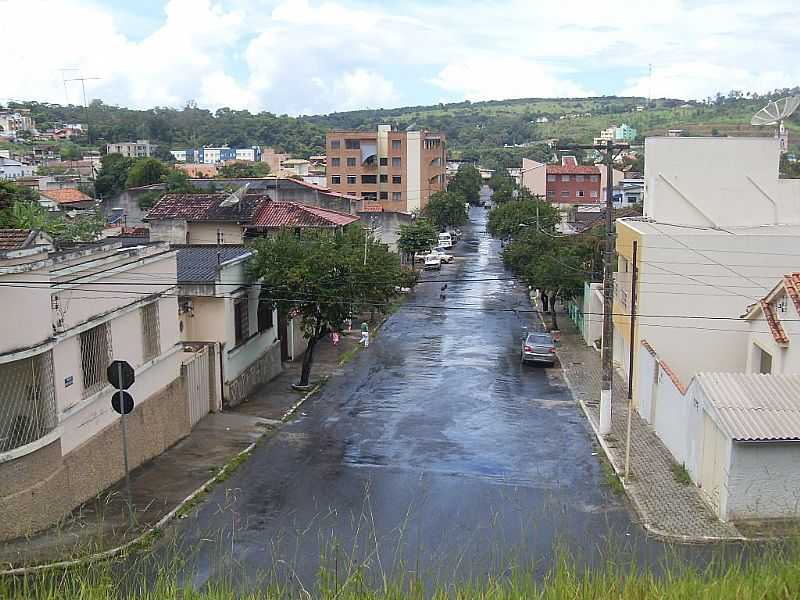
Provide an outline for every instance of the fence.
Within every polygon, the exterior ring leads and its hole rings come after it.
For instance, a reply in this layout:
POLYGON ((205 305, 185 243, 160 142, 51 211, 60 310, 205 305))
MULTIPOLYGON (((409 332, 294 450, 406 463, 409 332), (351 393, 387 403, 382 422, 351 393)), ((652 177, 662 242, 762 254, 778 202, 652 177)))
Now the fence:
POLYGON ((567 313, 569 317, 578 328, 582 336, 584 335, 584 315, 581 306, 583 301, 579 298, 578 300, 569 300, 566 305, 567 313))

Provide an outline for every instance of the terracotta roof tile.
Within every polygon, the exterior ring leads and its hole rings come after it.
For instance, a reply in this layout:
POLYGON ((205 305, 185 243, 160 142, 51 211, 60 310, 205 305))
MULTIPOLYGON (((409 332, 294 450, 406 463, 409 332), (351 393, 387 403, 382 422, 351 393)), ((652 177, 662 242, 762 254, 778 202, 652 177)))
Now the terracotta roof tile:
POLYGON ((228 193, 201 193, 197 194, 166 194, 147 212, 147 221, 166 219, 171 220, 202 221, 230 221, 240 223, 250 223, 263 204, 269 201, 269 197, 265 194, 246 194, 242 196, 241 200, 226 206, 222 206, 223 202, 232 195, 228 193))
POLYGON ((32 231, 28 229, 0 229, 0 250, 18 250, 27 247, 30 243, 29 237, 31 237, 32 231))
POLYGON ((54 201, 59 204, 67 204, 83 202, 92 202, 93 199, 79 190, 70 188, 65 188, 63 189, 59 189, 40 191, 40 195, 44 196, 54 201))
POLYGON ((789 344, 789 339, 777 318, 772 308, 765 300, 761 300, 760 303, 761 309, 764 314, 770 330, 776 342, 780 344, 789 344))
POLYGON ((269 202, 263 206, 253 222, 253 227, 266 228, 297 227, 320 228, 333 228, 343 226, 358 221, 359 217, 341 212, 289 202, 269 202))

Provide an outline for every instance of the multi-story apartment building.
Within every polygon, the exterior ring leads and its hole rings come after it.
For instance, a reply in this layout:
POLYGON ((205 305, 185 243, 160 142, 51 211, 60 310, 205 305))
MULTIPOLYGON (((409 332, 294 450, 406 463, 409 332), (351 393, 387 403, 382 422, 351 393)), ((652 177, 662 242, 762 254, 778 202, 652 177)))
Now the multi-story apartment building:
POLYGON ((8 109, 0 110, 0 135, 15 137, 18 131, 27 131, 34 130, 36 126, 35 122, 30 115, 30 109, 8 109))
POLYGON ((386 211, 409 212, 424 208, 431 194, 444 189, 446 161, 444 134, 424 131, 393 131, 389 125, 379 125, 376 132, 364 131, 331 131, 326 134, 327 159, 326 164, 327 185, 330 189, 363 199, 368 202, 378 202, 386 211))
POLYGON ((107 145, 107 154, 117 153, 129 158, 151 157, 155 150, 156 145, 150 143, 149 140, 138 140, 135 142, 122 142, 107 145))
POLYGON ((248 148, 231 148, 227 146, 214 147, 212 146, 204 146, 198 149, 191 148, 187 149, 171 150, 170 152, 177 162, 199 164, 216 164, 227 161, 235 161, 233 160, 255 162, 261 160, 261 148, 257 146, 253 146, 248 148))

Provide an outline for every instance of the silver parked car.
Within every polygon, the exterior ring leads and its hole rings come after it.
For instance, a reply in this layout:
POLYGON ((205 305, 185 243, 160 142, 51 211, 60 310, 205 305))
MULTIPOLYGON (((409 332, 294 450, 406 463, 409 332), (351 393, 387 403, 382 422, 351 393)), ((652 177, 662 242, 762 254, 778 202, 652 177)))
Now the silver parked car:
POLYGON ((550 333, 541 332, 529 333, 522 344, 522 362, 539 362, 548 364, 553 367, 556 360, 555 345, 553 337, 550 333))

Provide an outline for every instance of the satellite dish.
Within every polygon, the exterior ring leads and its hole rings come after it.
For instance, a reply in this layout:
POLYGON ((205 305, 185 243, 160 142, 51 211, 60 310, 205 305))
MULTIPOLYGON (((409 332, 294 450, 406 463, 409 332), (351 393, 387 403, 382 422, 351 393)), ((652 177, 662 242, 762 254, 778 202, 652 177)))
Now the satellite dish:
POLYGON ((235 205, 239 203, 249 187, 250 183, 248 182, 242 186, 234 192, 230 194, 227 198, 220 203, 220 207, 227 207, 235 205))
POLYGON ((784 124, 784 120, 793 114, 800 104, 800 96, 789 96, 769 103, 752 117, 751 122, 752 126, 779 125, 775 134, 779 141, 780 149, 782 153, 788 151, 788 136, 784 124))

